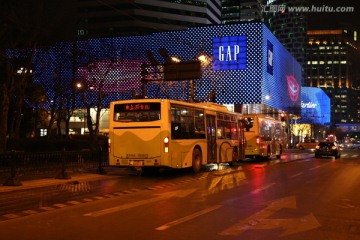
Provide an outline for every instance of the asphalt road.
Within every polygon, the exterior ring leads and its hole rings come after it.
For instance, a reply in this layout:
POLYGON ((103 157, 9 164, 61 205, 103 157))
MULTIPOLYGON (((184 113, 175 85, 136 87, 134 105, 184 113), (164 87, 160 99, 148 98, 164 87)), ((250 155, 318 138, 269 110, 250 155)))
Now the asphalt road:
POLYGON ((328 240, 343 239, 355 240, 360 238, 360 160, 358 151, 344 151, 341 159, 327 158, 314 158, 312 152, 295 150, 278 160, 266 162, 255 162, 247 161, 234 168, 224 167, 220 170, 212 171, 208 169, 198 174, 192 174, 187 171, 171 171, 149 176, 142 176, 130 171, 105 180, 78 182, 71 182, 21 191, 0 193, 0 212, 5 211, 0 222, 1 239, 62 239, 154 239, 158 240, 199 239, 215 240, 228 239, 262 240, 277 239, 324 239, 328 240))

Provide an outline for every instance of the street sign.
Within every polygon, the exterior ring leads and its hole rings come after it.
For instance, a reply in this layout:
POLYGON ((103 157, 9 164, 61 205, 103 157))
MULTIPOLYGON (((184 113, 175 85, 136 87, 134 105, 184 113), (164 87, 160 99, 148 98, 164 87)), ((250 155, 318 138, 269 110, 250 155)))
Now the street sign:
POLYGON ((177 81, 188 80, 197 79, 201 78, 202 74, 201 73, 201 68, 200 61, 189 61, 185 62, 173 63, 168 63, 164 65, 164 80, 167 81, 177 81))

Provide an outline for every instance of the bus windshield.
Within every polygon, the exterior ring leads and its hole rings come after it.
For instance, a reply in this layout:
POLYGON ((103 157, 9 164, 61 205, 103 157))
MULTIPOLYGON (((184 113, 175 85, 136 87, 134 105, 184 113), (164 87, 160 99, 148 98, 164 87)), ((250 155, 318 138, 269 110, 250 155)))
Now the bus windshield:
POLYGON ((116 104, 114 107, 114 121, 121 122, 143 122, 156 121, 161 119, 160 103, 137 103, 135 104, 116 104))

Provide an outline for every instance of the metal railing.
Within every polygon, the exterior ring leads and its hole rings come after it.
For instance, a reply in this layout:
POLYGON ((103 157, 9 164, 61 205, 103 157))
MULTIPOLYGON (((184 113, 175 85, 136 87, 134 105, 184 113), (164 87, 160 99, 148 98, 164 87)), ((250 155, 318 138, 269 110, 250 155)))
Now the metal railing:
POLYGON ((23 178, 36 177, 37 175, 52 174, 65 174, 65 171, 70 171, 74 172, 79 171, 84 171, 92 169, 97 169, 101 173, 103 167, 109 166, 108 159, 108 152, 101 149, 94 151, 89 150, 77 151, 69 151, 45 152, 28 152, 12 151, 4 153, 0 153, 0 178, 4 179, 22 175, 23 178))

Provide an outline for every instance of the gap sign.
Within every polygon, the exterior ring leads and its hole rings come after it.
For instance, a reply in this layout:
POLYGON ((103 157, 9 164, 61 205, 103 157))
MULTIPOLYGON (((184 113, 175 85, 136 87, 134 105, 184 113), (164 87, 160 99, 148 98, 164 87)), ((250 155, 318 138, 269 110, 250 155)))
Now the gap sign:
POLYGON ((226 37, 213 38, 213 45, 212 43, 213 49, 213 70, 237 70, 246 69, 246 36, 224 36, 226 37))

